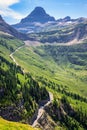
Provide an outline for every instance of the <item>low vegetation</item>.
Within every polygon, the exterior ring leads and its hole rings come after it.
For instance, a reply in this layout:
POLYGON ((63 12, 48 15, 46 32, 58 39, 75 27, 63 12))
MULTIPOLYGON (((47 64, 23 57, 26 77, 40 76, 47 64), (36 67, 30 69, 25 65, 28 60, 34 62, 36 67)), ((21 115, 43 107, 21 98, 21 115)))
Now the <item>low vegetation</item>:
POLYGON ((0 129, 3 130, 38 130, 40 129, 35 129, 33 128, 29 125, 19 123, 15 122, 10 122, 5 120, 1 118, 0 119, 0 129))

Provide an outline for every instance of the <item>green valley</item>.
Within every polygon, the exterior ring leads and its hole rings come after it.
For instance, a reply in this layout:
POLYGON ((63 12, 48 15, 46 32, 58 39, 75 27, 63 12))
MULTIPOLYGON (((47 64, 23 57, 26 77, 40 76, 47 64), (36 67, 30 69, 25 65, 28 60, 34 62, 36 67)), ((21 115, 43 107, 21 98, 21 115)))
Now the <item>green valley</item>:
POLYGON ((74 130, 75 128, 83 130, 87 127, 87 120, 83 120, 87 118, 87 97, 86 99, 87 93, 87 43, 83 43, 81 44, 76 44, 71 46, 63 45, 48 45, 30 46, 26 46, 22 48, 14 54, 14 57, 24 70, 25 72, 29 72, 38 82, 41 85, 46 87, 48 91, 50 91, 54 94, 54 98, 53 105, 50 105, 47 109, 46 107, 46 111, 52 118, 57 124, 59 127, 54 129, 65 129, 74 130), (52 115, 49 110, 54 111, 52 115), (59 111, 56 114, 55 111, 59 111), (62 114, 61 111, 65 111, 62 114), (60 116, 58 116, 58 113, 60 113, 60 116))
POLYGON ((72 92, 77 93, 85 97, 87 96, 86 90, 87 91, 86 87, 87 81, 87 69, 86 71, 87 63, 87 44, 85 43, 83 44, 76 45, 70 46, 64 46, 50 45, 34 46, 25 46, 25 47, 20 49, 20 51, 16 52, 14 55, 14 56, 17 61, 25 70, 27 72, 29 71, 33 76, 37 78, 37 80, 42 80, 43 84, 45 81, 45 80, 49 82, 53 82, 57 84, 63 88, 67 90, 72 92))

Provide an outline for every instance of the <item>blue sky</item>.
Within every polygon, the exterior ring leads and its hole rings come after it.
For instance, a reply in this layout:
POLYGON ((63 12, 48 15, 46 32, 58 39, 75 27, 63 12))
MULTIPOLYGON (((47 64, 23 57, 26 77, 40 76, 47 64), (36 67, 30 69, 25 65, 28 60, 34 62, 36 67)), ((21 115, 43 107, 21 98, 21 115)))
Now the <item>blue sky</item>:
POLYGON ((55 17, 57 19, 62 18, 66 16, 71 16, 73 18, 83 17, 87 17, 87 0, 0 0, 0 14, 2 15, 6 22, 8 22, 10 24, 16 23, 20 21, 20 19, 21 19, 27 16, 36 6, 40 6, 44 8, 49 15, 50 13, 50 15, 55 17))

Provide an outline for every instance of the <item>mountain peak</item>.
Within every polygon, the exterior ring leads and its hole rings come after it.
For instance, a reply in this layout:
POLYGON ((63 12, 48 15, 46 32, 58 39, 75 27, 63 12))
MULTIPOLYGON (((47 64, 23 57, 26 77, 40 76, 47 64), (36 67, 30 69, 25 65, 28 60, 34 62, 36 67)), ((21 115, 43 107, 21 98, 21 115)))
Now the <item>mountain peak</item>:
POLYGON ((66 21, 70 21, 71 19, 71 17, 69 16, 67 16, 63 19, 66 21))
POLYGON ((37 7, 31 12, 33 13, 34 12, 38 13, 38 11, 41 11, 39 13, 46 13, 44 9, 44 8, 37 6, 39 7, 37 7))
POLYGON ((36 22, 45 23, 49 21, 55 21, 55 18, 47 14, 45 10, 41 7, 36 7, 27 17, 21 20, 21 23, 26 23, 31 22, 29 23, 34 22, 36 22))

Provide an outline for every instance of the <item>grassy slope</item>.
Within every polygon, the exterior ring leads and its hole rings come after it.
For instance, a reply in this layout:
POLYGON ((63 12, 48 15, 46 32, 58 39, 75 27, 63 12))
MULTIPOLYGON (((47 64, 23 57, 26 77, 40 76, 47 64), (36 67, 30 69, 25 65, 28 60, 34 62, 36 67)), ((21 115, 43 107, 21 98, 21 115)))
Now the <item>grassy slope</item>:
MULTIPOLYGON (((57 60, 55 63, 55 57, 52 56, 51 51, 50 49, 46 50, 46 47, 40 46, 36 47, 25 47, 21 49, 17 52, 14 55, 14 56, 17 61, 25 70, 25 71, 29 71, 33 76, 38 77, 43 77, 43 78, 54 82, 58 84, 63 86, 67 86, 67 90, 72 92, 77 93, 81 95, 86 97, 87 95, 87 77, 86 65, 85 66, 81 66, 70 63, 69 59, 68 61, 67 59, 67 55, 62 56, 62 52, 57 58, 59 60, 57 64, 57 60)), ((76 56, 76 52, 73 52, 72 57, 76 56)), ((84 55, 87 55, 87 53, 83 52, 84 55)), ((83 59, 86 60, 86 59, 87 58, 83 59)), ((52 47, 51 48, 52 50, 52 47)))
MULTIPOLYGON (((87 113, 87 103, 81 101, 76 99, 71 98, 73 97, 66 96, 69 102, 73 109, 74 108, 76 110, 83 108, 82 109, 84 113, 86 111, 87 113)), ((54 96, 54 98, 59 100, 65 95, 59 92, 56 92, 56 91, 48 88, 48 91, 52 92, 54 96)))
POLYGON ((10 122, 5 120, 1 118, 0 119, 0 130, 39 130, 37 129, 32 128, 30 125, 28 125, 15 122, 10 122))
POLYGON ((2 56, 8 60, 8 61, 13 62, 10 57, 11 56, 9 56, 11 52, 15 50, 17 48, 23 45, 24 43, 21 41, 10 36, 11 37, 4 36, 0 36, 0 52, 0 56, 2 56), (1 42, 2 40, 3 42, 2 44, 1 42))

